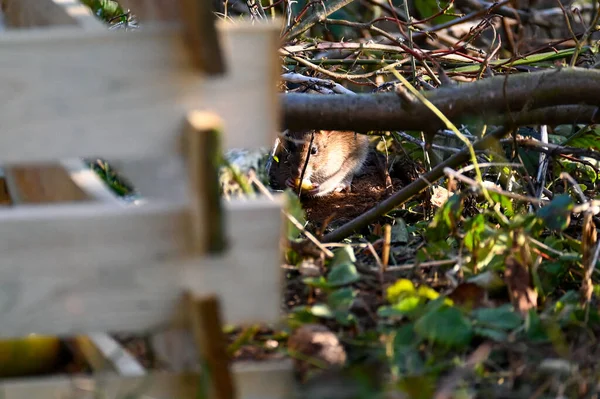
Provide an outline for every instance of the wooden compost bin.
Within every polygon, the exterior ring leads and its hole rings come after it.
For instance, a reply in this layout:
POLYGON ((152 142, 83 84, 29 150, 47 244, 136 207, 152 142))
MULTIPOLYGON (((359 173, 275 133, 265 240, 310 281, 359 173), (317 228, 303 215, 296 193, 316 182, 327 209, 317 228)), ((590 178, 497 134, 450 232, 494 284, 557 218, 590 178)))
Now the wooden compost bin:
MULTIPOLYGON (((211 161, 220 144, 224 148, 252 148, 270 146, 277 128, 278 106, 276 89, 278 26, 269 24, 217 24, 218 41, 227 69, 223 76, 208 75, 206 49, 212 46, 196 27, 207 26, 203 1, 180 1, 187 17, 180 22, 175 14, 160 14, 161 7, 153 2, 120 3, 138 13, 145 28, 138 32, 110 31, 75 0, 2 0, 6 28, 0 37, 0 67, 2 79, 0 158, 5 177, 0 193, 4 193, 0 215, 0 338, 12 338, 38 334, 87 337, 96 343, 108 337, 104 332, 160 332, 172 327, 191 330, 202 358, 220 367, 215 348, 219 343, 202 308, 216 297, 226 323, 277 322, 280 316, 281 198, 221 202, 215 192, 216 165, 211 161), (146 199, 140 206, 118 200, 79 159, 99 156, 114 162, 146 199), (223 242, 226 249, 216 251, 223 242)), ((107 371, 88 377, 55 377, 18 381, 0 380, 0 389, 5 398, 68 397, 87 397, 93 392, 141 394, 156 398, 196 397, 201 385, 197 371, 163 372, 136 370, 128 375, 107 371)), ((289 362, 236 364, 231 369, 237 394, 220 390, 213 372, 209 383, 212 397, 273 398, 285 396, 292 384, 289 362)))

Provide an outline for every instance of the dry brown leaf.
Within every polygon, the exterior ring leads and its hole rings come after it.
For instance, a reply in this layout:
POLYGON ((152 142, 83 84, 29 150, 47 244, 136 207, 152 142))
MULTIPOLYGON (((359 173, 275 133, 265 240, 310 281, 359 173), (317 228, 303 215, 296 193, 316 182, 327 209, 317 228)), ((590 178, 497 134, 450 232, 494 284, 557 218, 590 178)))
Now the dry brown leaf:
POLYGON ((508 288, 511 301, 513 305, 522 315, 526 315, 529 310, 537 307, 537 293, 533 287, 529 269, 512 256, 506 258, 506 268, 504 278, 508 288))

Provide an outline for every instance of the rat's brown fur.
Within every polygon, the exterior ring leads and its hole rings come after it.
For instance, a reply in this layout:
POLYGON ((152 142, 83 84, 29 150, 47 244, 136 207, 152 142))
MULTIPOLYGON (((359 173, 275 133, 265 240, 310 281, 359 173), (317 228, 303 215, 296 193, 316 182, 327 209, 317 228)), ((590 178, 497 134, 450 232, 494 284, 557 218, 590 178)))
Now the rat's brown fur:
POLYGON ((316 187, 307 194, 314 196, 324 196, 333 192, 350 191, 351 183, 354 176, 363 166, 367 157, 369 149, 369 136, 348 131, 304 131, 302 132, 288 132, 285 137, 284 144, 290 153, 289 160, 291 168, 291 179, 287 181, 289 186, 294 187, 294 181, 300 178, 307 158, 308 164, 304 173, 304 180, 308 180, 316 187), (311 152, 311 137, 314 133, 312 145, 313 150, 311 152))

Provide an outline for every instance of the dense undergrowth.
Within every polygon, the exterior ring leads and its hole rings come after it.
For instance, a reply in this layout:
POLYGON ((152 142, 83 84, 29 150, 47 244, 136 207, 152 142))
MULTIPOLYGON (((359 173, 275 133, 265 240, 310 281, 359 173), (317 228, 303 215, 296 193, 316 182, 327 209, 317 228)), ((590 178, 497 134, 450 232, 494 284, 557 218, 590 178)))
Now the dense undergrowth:
MULTIPOLYGON (((366 227, 329 247, 332 257, 305 239, 306 235, 291 224, 287 234, 291 244, 285 257, 287 325, 279 335, 242 332, 231 345, 233 356, 252 346, 265 355, 282 352, 296 358, 311 397, 334 397, 325 387, 352 387, 350 391, 339 388, 333 392, 343 398, 388 396, 412 398, 485 397, 594 397, 599 389, 600 371, 598 367, 600 320, 598 277, 598 254, 600 129, 595 124, 579 123, 574 113, 572 123, 555 126, 510 126, 510 134, 484 151, 473 152, 470 162, 447 166, 443 178, 366 227), (312 340, 319 329, 300 339, 293 331, 319 323, 340 339, 343 361, 329 360, 326 345, 301 346, 296 340, 312 340), (333 365, 344 367, 325 373, 333 365)), ((597 68, 598 5, 590 1, 573 3, 542 2, 513 10, 507 1, 493 4, 475 1, 332 1, 263 2, 263 7, 244 8, 245 2, 230 2, 219 11, 223 18, 268 18, 278 14, 284 21, 283 70, 285 91, 329 94, 397 90, 406 98, 408 84, 427 92, 454 81, 469 82, 496 75, 523 73, 570 66, 597 68)), ((412 163, 427 171, 493 129, 484 117, 437 132, 406 131, 372 132, 379 152, 386 155, 388 172, 412 163)), ((130 17, 113 2, 94 1, 89 4, 107 21, 127 21, 130 17)), ((289 191, 289 213, 320 238, 328 226, 307 223, 300 201, 289 191)), ((234 172, 238 184, 245 177, 234 172)))

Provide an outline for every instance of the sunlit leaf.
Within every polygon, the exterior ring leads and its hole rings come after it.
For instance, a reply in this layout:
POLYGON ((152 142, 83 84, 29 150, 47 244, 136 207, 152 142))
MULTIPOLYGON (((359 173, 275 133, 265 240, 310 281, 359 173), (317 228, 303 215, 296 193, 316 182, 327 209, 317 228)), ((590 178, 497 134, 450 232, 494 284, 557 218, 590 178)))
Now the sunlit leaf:
POLYGON ((398 279, 394 284, 387 288, 386 293, 386 297, 389 303, 396 303, 399 299, 415 293, 415 288, 411 280, 405 279, 398 279))
POLYGON ((355 263, 356 259, 353 248, 349 244, 335 250, 333 259, 330 262, 330 266, 334 266, 339 265, 345 263, 355 263))
POLYGON ((333 318, 333 313, 332 311, 327 305, 323 304, 315 304, 317 305, 313 305, 310 309, 311 314, 317 317, 326 318, 333 318))
POLYGON ((546 226, 551 229, 561 231, 567 228, 569 224, 571 211, 574 207, 574 203, 571 197, 565 194, 554 196, 554 199, 547 205, 541 208, 537 212, 537 216, 543 220, 546 226))

